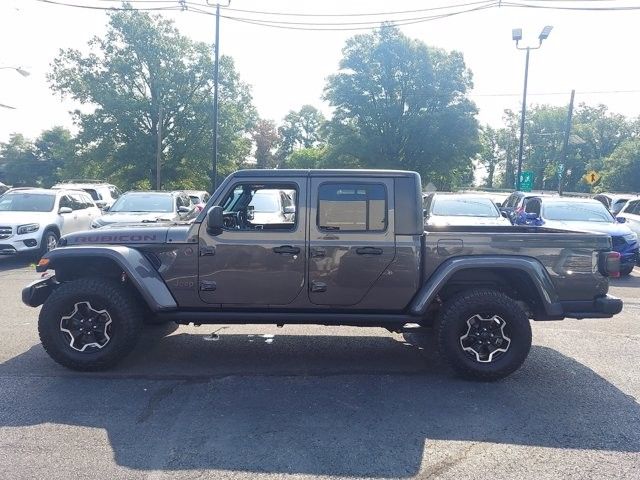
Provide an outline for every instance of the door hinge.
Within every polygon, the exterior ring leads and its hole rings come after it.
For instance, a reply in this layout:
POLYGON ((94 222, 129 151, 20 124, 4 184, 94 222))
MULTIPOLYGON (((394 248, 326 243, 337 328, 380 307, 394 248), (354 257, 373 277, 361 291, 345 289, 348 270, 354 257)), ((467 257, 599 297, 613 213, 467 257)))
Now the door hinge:
POLYGON ((215 291, 217 287, 217 285, 215 281, 200 281, 199 287, 200 291, 215 291))
POLYGON ((211 256, 215 255, 216 250, 215 246, 205 246, 207 247, 202 247, 200 250, 200 256, 211 256))

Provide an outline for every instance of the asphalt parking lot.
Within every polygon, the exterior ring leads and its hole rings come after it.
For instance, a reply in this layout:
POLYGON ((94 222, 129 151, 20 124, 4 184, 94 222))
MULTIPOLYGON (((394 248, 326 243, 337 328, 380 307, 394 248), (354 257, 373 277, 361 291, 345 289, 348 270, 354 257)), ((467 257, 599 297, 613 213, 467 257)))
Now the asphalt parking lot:
POLYGON ((522 369, 504 381, 488 384, 462 381, 453 377, 434 354, 382 329, 246 326, 221 328, 219 341, 211 341, 208 334, 220 327, 148 328, 138 350, 115 370, 102 374, 78 374, 53 364, 39 344, 36 328, 38 311, 20 303, 20 288, 38 276, 23 259, 0 257, 0 478, 96 479, 190 478, 241 479, 312 478, 562 478, 637 479, 640 457, 640 267, 628 278, 615 281, 610 292, 625 299, 625 311, 614 319, 535 323, 533 351, 522 369))

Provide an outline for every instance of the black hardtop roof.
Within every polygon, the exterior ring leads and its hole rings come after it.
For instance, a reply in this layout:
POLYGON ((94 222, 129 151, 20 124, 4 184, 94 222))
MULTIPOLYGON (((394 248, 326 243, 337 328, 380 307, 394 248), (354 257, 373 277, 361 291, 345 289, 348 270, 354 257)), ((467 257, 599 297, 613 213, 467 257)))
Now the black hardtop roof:
POLYGON ((285 177, 298 176, 321 177, 335 176, 346 177, 352 176, 357 177, 369 176, 380 177, 412 177, 418 174, 416 172, 400 170, 366 169, 329 169, 325 170, 321 169, 247 169, 237 171, 232 175, 236 177, 263 176, 261 177, 285 177))

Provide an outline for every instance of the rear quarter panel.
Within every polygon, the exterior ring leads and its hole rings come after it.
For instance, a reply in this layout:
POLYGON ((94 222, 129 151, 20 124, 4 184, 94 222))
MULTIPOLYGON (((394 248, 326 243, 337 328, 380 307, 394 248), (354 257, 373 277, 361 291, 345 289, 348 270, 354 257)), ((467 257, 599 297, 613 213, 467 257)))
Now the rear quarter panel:
POLYGON ((452 257, 466 255, 508 255, 532 257, 540 261, 548 273, 561 300, 589 300, 608 292, 608 280, 598 272, 595 251, 611 250, 611 238, 605 235, 579 233, 546 229, 530 229, 514 227, 482 229, 478 228, 454 231, 426 231, 424 258, 424 277, 425 281, 431 276, 442 262, 452 257), (447 248, 454 244, 457 248, 447 248))

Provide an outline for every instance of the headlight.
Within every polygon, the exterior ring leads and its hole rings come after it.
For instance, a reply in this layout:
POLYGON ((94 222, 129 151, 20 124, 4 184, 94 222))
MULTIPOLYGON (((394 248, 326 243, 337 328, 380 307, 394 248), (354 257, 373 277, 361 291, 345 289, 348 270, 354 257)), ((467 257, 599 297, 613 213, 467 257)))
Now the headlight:
POLYGON ((636 233, 632 232, 633 233, 626 234, 623 236, 626 241, 631 242, 635 242, 638 240, 638 236, 636 233))
POLYGON ((27 224, 19 226, 18 226, 17 230, 17 234, 20 235, 35 232, 39 229, 39 224, 35 223, 31 223, 33 224, 27 224))

